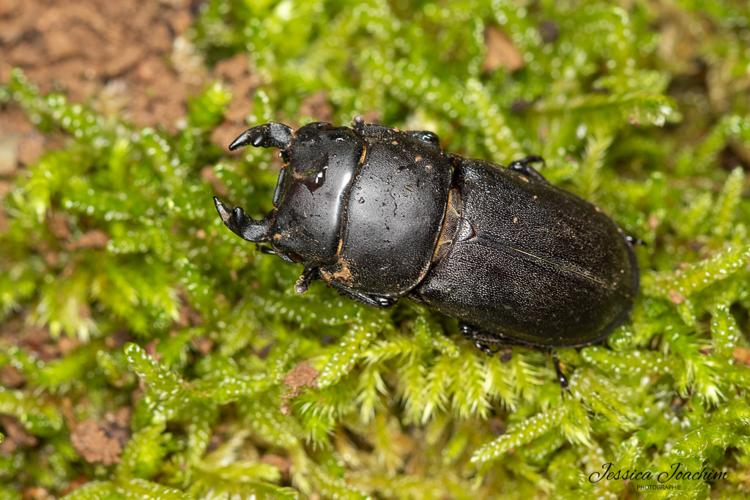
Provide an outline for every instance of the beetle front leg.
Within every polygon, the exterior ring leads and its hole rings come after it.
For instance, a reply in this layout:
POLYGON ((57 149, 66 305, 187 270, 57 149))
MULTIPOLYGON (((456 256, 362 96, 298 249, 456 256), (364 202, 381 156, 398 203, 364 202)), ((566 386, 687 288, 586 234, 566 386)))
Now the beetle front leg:
POLYGON ((397 302, 398 298, 363 293, 348 288, 334 281, 327 282, 336 289, 341 294, 366 305, 380 308, 384 308, 392 306, 397 302))
POLYGON ((536 180, 541 181, 546 183, 547 181, 538 171, 531 166, 532 164, 537 163, 545 164, 545 160, 540 156, 534 155, 530 155, 518 160, 516 160, 510 163, 507 168, 510 170, 518 172, 536 180))

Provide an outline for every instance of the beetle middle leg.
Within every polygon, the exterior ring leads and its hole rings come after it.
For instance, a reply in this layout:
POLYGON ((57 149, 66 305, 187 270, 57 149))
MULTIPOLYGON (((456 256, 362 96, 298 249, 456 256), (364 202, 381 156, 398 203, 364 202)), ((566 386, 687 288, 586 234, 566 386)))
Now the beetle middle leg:
POLYGON ((547 181, 537 170, 532 167, 533 164, 538 163, 545 164, 545 160, 540 156, 534 155, 530 155, 518 160, 513 161, 506 167, 510 170, 518 172, 523 174, 538 181, 547 182, 547 181))
POLYGON ((393 297, 384 296, 364 293, 350 289, 345 286, 334 281, 327 282, 340 293, 350 298, 366 305, 382 308, 389 307, 396 303, 398 299, 393 297))

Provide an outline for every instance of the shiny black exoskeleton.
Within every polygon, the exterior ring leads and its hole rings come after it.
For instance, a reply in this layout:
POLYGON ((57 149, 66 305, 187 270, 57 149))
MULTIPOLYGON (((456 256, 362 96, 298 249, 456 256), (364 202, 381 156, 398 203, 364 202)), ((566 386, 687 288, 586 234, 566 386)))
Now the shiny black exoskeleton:
POLYGON ((245 145, 280 148, 284 163, 274 195, 274 210, 261 221, 247 217, 241 208, 229 209, 217 198, 214 203, 223 221, 232 231, 289 261, 306 264, 296 288, 302 294, 312 279, 322 279, 345 295, 370 305, 386 307, 404 295, 459 320, 462 332, 484 350, 499 345, 519 344, 546 348, 580 346, 600 341, 627 317, 638 290, 639 274, 630 238, 597 207, 548 183, 531 165, 540 157, 527 157, 504 168, 485 161, 468 159, 442 151, 436 134, 425 131, 402 131, 356 120, 351 128, 313 122, 295 131, 280 123, 269 123, 246 130, 229 146, 232 150, 245 145))

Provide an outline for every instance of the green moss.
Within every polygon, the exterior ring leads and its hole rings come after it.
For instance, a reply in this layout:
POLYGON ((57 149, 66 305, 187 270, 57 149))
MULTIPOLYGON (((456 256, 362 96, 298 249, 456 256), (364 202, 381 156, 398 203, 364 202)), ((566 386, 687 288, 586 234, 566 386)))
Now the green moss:
POLYGON ((518 347, 509 362, 481 354, 459 335, 455 324, 407 301, 386 312, 360 306, 315 283, 304 297, 293 294, 293 282, 302 269, 257 252, 223 228, 211 204, 213 189, 199 171, 210 164, 232 199, 255 215, 269 209, 276 173, 267 151, 249 149, 241 161, 228 158, 207 139, 232 96, 216 83, 191 100, 185 128, 173 134, 103 117, 58 95, 40 96, 18 71, 0 92, 0 100, 19 103, 42 130, 62 130, 69 138, 62 149, 49 152, 18 176, 3 206, 9 223, 0 237, 0 313, 8 325, 22 321, 47 327, 54 337, 78 337, 83 343, 58 360, 46 362, 14 344, 13 334, 0 335, 0 366, 13 365, 27 381, 20 389, 0 388, 0 414, 12 415, 41 443, 0 457, 0 495, 16 498, 15 490, 38 484, 58 495, 81 476, 91 482, 70 495, 82 498, 250 495, 273 498, 319 493, 324 497, 486 497, 491 495, 624 496, 635 494, 635 481, 604 480, 594 484, 586 479, 609 461, 621 469, 668 470, 673 463, 728 471, 728 478, 713 482, 685 481, 681 490, 659 490, 657 495, 747 495, 750 445, 750 369, 741 361, 748 346, 750 223, 746 170, 750 148, 750 41, 750 13, 742 1, 656 3, 463 1, 441 2, 242 1, 211 0, 194 27, 194 40, 211 63, 241 52, 262 80, 250 121, 306 122, 298 112, 305 97, 324 90, 339 123, 373 111, 388 125, 435 130, 449 150, 505 163, 525 153, 545 156, 547 179, 594 201, 647 245, 638 249, 644 287, 631 319, 602 346, 559 352, 572 387, 562 394, 547 354, 518 347), (131 433, 117 465, 88 464, 71 443, 72 420, 60 416, 65 401, 71 401, 73 420, 100 419, 113 408, 132 407, 131 433), (485 26, 499 25, 523 57, 524 66, 515 72, 483 70, 485 26), (52 215, 66 222, 73 242, 96 229, 109 237, 104 246, 66 245, 49 226, 52 215), (305 360, 320 374, 294 390, 284 376, 305 360), (557 38, 544 40, 539 26, 557 29, 557 38))

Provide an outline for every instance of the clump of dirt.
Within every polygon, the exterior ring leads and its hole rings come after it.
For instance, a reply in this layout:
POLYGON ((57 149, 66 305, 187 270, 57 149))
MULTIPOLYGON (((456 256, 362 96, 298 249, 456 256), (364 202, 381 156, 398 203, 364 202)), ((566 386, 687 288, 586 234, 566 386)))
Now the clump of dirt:
POLYGON ((25 378, 21 372, 16 368, 10 365, 6 365, 0 368, 0 385, 1 385, 7 388, 16 388, 22 386, 25 382, 25 378))
POLYGON ((68 243, 66 247, 69 251, 86 248, 105 248, 109 240, 109 236, 101 230, 90 230, 82 235, 76 240, 68 243))
MULTIPOLYGON (((81 0, 74 2, 62 2, 51 0, 2 0, 0 7, 0 82, 7 82, 12 68, 19 67, 44 92, 56 90, 65 92, 73 101, 90 103, 102 113, 118 113, 140 126, 161 126, 174 129, 185 114, 187 96, 195 93, 205 84, 207 77, 202 60, 197 56, 185 35, 193 20, 197 5, 194 0, 161 0, 150 2, 135 0, 81 0)), ((24 164, 32 162, 50 145, 45 138, 36 132, 17 108, 0 109, 0 136, 3 146, 1 175, 12 175, 15 163, 24 164)))
POLYGON ((736 362, 744 364, 750 366, 750 349, 742 347, 735 347, 733 351, 733 357, 736 362))
POLYGON ((287 373, 283 381, 284 385, 288 388, 285 394, 282 395, 281 413, 288 414, 291 412, 290 401, 301 394, 304 388, 312 388, 317 387, 317 380, 319 373, 315 368, 306 361, 303 361, 287 373))
POLYGON ((0 444, 0 453, 10 455, 20 448, 32 447, 36 445, 38 441, 33 435, 29 434, 15 418, 1 414, 0 419, 0 428, 2 428, 7 439, 0 444))
POLYGON ((269 464, 277 468, 281 472, 282 476, 285 480, 288 479, 290 471, 292 466, 292 462, 287 458, 279 455, 273 454, 265 454, 260 459, 261 462, 269 464))
POLYGON ((503 67, 511 72, 521 69, 524 65, 523 57, 520 51, 513 43, 507 34, 498 27, 490 25, 485 30, 485 38, 486 50, 482 68, 486 72, 491 72, 501 67, 503 67))
POLYGON ((71 435, 71 441, 76 450, 87 461, 91 463, 101 463, 105 465, 111 465, 119 462, 123 447, 129 438, 128 424, 130 417, 130 408, 122 408, 116 412, 111 412, 106 414, 102 422, 95 419, 90 419, 76 425, 71 435))

